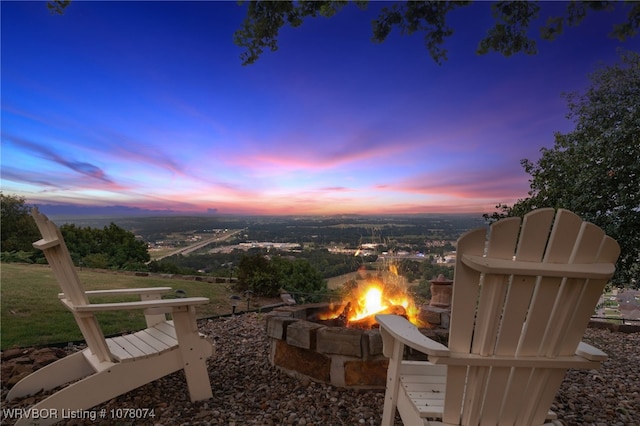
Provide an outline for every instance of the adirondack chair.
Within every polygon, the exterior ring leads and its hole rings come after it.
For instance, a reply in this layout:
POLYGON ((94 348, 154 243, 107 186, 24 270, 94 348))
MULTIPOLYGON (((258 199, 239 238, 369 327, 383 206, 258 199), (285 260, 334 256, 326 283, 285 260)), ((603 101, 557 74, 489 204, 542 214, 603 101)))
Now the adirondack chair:
POLYGON ((565 210, 559 210, 554 220, 554 209, 540 209, 527 214, 521 224, 520 218, 507 218, 492 224, 487 242, 485 229, 469 231, 458 239, 448 347, 430 340, 401 316, 378 315, 385 356, 390 357, 388 371, 382 426, 392 426, 397 407, 404 425, 541 425, 558 418, 549 410, 567 369, 596 369, 607 357, 605 353, 580 341, 605 285, 613 274, 620 251, 618 244, 598 227, 565 210), (405 345, 425 354, 429 361, 410 361, 405 358, 405 345))
MULTIPOLYGON (((33 209, 32 214, 43 238, 33 244, 35 248, 42 249, 62 291, 59 295, 60 301, 74 316, 88 346, 85 350, 72 354, 36 371, 16 384, 7 395, 8 400, 34 394, 40 391, 53 389, 70 382, 75 381, 33 406, 31 412, 48 409, 57 410, 58 415, 64 410, 85 410, 183 368, 186 377, 187 387, 192 401, 204 400, 213 397, 205 360, 213 354, 213 345, 198 333, 194 306, 208 303, 208 299, 200 297, 161 299, 162 295, 170 291, 170 287, 91 291, 84 290, 59 229, 44 215, 33 209), (147 328, 139 332, 106 339, 95 316, 97 312, 138 309, 144 311, 147 328), (139 295, 141 301, 92 304, 88 296, 118 296, 122 295, 139 295), (169 313, 172 319, 166 319, 169 313)), ((36 419, 39 425, 55 423, 56 418, 36 419)), ((28 423, 27 418, 17 424, 28 423)))

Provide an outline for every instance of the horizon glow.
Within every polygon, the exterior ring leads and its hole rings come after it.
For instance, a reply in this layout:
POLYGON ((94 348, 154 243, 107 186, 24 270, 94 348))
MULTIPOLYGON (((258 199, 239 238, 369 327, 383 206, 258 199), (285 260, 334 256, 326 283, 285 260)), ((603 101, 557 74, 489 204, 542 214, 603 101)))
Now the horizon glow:
POLYGON ((606 36, 623 13, 591 13, 579 27, 567 29, 555 42, 539 41, 539 54, 532 56, 475 55, 476 46, 491 22, 490 2, 475 4, 452 15, 455 33, 446 43, 449 60, 439 67, 429 56, 420 35, 401 36, 395 32, 382 44, 371 43, 370 21, 386 3, 373 3, 365 13, 350 5, 332 19, 308 19, 301 27, 281 29, 278 52, 265 52, 256 64, 243 67, 232 38, 246 11, 234 2, 73 2, 63 16, 51 16, 43 2, 2 2, 2 192, 24 197, 29 204, 132 208, 176 212, 267 215, 466 213, 492 212, 498 203, 509 204, 527 196, 529 177, 520 165, 521 159, 537 160, 541 148, 553 147, 554 133, 572 131, 562 92, 583 92, 589 85, 588 76, 600 62, 615 63, 618 47, 630 49, 632 42, 623 43, 606 36))

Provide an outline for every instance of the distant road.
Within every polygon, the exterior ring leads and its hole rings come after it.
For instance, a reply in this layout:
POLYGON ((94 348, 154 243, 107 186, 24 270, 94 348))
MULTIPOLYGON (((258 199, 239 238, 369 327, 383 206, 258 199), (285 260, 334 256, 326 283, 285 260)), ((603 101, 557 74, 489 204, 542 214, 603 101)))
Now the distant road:
POLYGON ((224 241, 230 238, 243 231, 243 228, 238 230, 232 231, 220 236, 213 237, 199 242, 186 247, 180 248, 170 253, 155 259, 153 259, 157 261, 162 259, 168 257, 178 254, 182 254, 186 255, 207 246, 208 245, 217 242, 224 241))

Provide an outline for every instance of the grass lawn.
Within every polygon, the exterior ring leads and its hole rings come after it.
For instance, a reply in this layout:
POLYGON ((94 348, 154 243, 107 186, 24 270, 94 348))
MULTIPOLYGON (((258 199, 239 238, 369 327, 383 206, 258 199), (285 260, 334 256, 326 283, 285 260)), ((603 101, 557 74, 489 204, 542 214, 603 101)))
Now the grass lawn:
MULTIPOLYGON (((23 347, 28 346, 70 342, 83 339, 71 313, 64 308, 57 296, 60 290, 50 269, 45 265, 35 265, 3 263, 0 266, 0 346, 2 350, 15 346, 23 347)), ((157 277, 139 277, 106 271, 100 272, 79 270, 78 274, 86 290, 149 287, 170 287, 174 290, 181 289, 190 297, 206 297, 210 299, 209 304, 197 307, 197 314, 200 318, 231 313, 231 307, 228 297, 233 293, 227 284, 211 283, 178 279, 168 279, 157 277)), ((144 328, 144 317, 141 311, 118 311, 97 314, 104 334, 107 336, 144 328)), ((91 301, 97 303, 117 302, 136 300, 135 297, 95 297, 91 301)), ((173 297, 172 291, 169 297, 173 297)))

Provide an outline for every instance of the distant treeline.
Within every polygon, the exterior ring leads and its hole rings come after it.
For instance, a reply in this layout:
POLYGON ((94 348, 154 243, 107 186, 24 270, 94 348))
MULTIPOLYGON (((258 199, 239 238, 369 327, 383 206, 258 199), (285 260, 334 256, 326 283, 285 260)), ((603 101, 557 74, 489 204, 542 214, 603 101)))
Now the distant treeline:
MULTIPOLYGON (((198 274, 237 278, 238 290, 250 290, 262 295, 275 295, 281 288, 314 294, 326 291, 325 279, 356 271, 361 268, 380 268, 376 254, 364 257, 330 252, 326 247, 335 244, 355 248, 365 243, 376 243, 378 251, 392 250, 422 251, 426 255, 422 262, 404 260, 398 263, 398 271, 411 282, 417 282, 422 289, 428 288, 428 281, 440 273, 450 277, 450 267, 434 265, 434 258, 453 248, 449 241, 481 220, 470 216, 396 217, 355 217, 343 218, 237 218, 213 221, 209 218, 196 218, 192 221, 174 217, 148 218, 144 220, 128 219, 128 224, 141 227, 128 230, 112 222, 102 228, 86 226, 90 221, 61 224, 60 229, 74 263, 78 266, 107 269, 141 271, 194 275, 198 274), (247 239, 278 242, 299 242, 301 250, 289 253, 257 248, 247 251, 233 250, 229 253, 178 255, 150 262, 146 239, 141 239, 140 234, 153 231, 162 237, 172 232, 204 232, 228 228, 245 229, 247 239), (428 243, 435 239, 447 241, 436 246, 428 243)), ((30 245, 40 237, 30 214, 30 206, 26 205, 23 198, 0 194, 2 203, 2 261, 45 262, 42 254, 30 245)))
POLYGON ((420 244, 427 240, 454 240, 462 233, 470 229, 485 226, 485 220, 481 215, 431 214, 427 215, 368 216, 297 217, 289 216, 276 217, 272 216, 200 216, 184 217, 164 216, 141 218, 137 217, 121 218, 77 218, 71 219, 57 218, 57 223, 69 222, 81 226, 102 227, 112 222, 146 240, 152 242, 166 239, 167 235, 173 233, 205 233, 217 229, 244 229, 243 239, 257 241, 289 242, 304 244, 316 244, 323 246, 334 243, 339 243, 354 247, 364 243, 372 243, 406 245, 420 244))
MULTIPOLYGON (((351 255, 331 253, 326 249, 305 250, 297 252, 288 252, 268 251, 262 248, 254 248, 247 251, 235 250, 230 253, 200 254, 186 256, 176 255, 149 263, 149 271, 179 274, 205 274, 223 277, 238 277, 237 286, 238 291, 251 290, 262 295, 271 295, 280 288, 290 291, 303 291, 311 295, 307 301, 317 301, 318 296, 312 296, 327 291, 326 286, 318 280, 322 280, 356 271, 363 268, 375 271, 383 270, 390 265, 376 262, 376 255, 364 258, 351 255)), ((405 259, 395 263, 398 274, 403 276, 414 285, 414 292, 427 300, 430 296, 430 281, 441 274, 449 279, 453 278, 453 265, 436 264, 431 257, 421 261, 405 259)))
MULTIPOLYGON (((237 267, 245 257, 253 257, 257 255, 282 257, 292 259, 303 259, 319 272, 322 278, 327 278, 355 271, 363 265, 362 258, 348 255, 331 253, 326 249, 319 249, 305 250, 298 252, 287 252, 269 251, 263 248, 253 248, 247 251, 237 249, 227 253, 178 255, 171 256, 158 261, 152 261, 149 265, 149 271, 154 272, 193 274, 200 273, 224 277, 230 277, 235 276, 237 267)), ((375 256, 371 260, 375 260, 375 256)))

